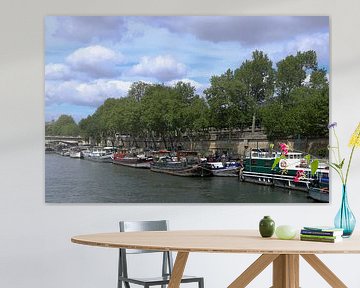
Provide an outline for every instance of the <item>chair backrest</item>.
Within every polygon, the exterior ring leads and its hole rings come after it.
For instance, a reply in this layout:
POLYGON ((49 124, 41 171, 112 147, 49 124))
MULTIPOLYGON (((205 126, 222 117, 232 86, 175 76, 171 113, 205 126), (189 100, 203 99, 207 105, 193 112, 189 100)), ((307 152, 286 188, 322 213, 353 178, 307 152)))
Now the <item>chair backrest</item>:
MULTIPOLYGON (((155 221, 119 221, 120 228, 120 232, 126 232, 149 231, 167 231, 169 226, 167 220, 159 220, 155 221)), ((159 253, 160 251, 141 250, 131 249, 120 249, 119 258, 119 275, 123 276, 128 277, 127 266, 127 259, 126 254, 153 253, 159 253)), ((173 261, 171 253, 168 251, 160 253, 163 253, 162 273, 163 277, 172 273, 173 261)))
MULTIPOLYGON (((128 232, 147 231, 167 231, 168 229, 168 221, 166 220, 156 220, 154 221, 121 221, 119 222, 120 228, 120 232, 128 232)), ((142 250, 130 249, 126 249, 126 253, 129 254, 150 253, 158 252, 160 251, 142 250)))
POLYGON ((119 222, 120 226, 120 231, 123 232, 147 231, 167 231, 168 229, 168 221, 166 220, 156 220, 154 221, 121 221, 119 222))

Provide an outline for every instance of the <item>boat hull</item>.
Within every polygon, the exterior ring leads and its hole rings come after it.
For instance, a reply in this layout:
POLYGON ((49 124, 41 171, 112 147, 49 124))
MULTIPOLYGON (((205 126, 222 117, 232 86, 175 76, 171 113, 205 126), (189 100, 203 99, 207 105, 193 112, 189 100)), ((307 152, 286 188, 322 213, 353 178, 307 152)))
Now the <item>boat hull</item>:
POLYGON ((70 158, 82 158, 82 154, 79 150, 79 152, 70 152, 70 158))
POLYGON ((243 181, 253 183, 270 186, 275 186, 277 187, 290 189, 303 191, 307 192, 309 189, 310 182, 305 180, 300 180, 299 182, 295 182, 293 176, 284 175, 278 174, 274 174, 254 172, 242 171, 239 178, 243 181))
POLYGON ((150 169, 150 161, 128 161, 125 159, 115 159, 112 161, 114 165, 115 164, 129 167, 136 168, 146 169, 150 169))
POLYGON ((239 175, 240 168, 238 167, 233 167, 229 168, 217 169, 212 169, 211 171, 214 176, 223 177, 238 177, 239 175))
POLYGON ((108 163, 112 163, 113 160, 112 160, 111 156, 103 157, 105 156, 86 156, 88 157, 83 157, 84 160, 87 160, 97 162, 108 163))
POLYGON ((311 187, 309 190, 309 197, 319 202, 325 203, 329 203, 329 191, 326 189, 311 187))
POLYGON ((151 171, 161 173, 163 173, 176 176, 191 177, 203 177, 212 176, 211 170, 205 169, 200 165, 186 166, 181 167, 181 165, 163 165, 163 163, 158 164, 156 163, 152 163, 150 167, 151 171))

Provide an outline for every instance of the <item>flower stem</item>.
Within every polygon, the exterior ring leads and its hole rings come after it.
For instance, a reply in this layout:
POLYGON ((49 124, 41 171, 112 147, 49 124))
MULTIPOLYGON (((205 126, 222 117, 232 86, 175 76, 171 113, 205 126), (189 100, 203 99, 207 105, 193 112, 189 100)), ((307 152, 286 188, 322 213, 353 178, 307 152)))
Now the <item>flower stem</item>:
MULTIPOLYGON (((337 145, 338 159, 337 163, 340 165, 341 165, 342 161, 341 155, 340 153, 340 149, 339 140, 337 135, 335 129, 333 129, 337 144, 337 145)), ((344 181, 344 177, 342 167, 338 170, 339 172, 339 174, 343 184, 346 184, 346 181, 344 181)), ((349 169, 349 166, 348 167, 349 169)))
POLYGON ((347 167, 346 175, 344 184, 346 185, 347 183, 349 171, 353 155, 353 153, 355 149, 355 145, 353 145, 350 156, 349 161, 347 167))
POLYGON ((337 144, 336 149, 337 147, 338 156, 337 163, 338 163, 340 164, 342 160, 341 157, 340 153, 340 149, 339 140, 337 135, 335 129, 333 129, 334 135, 336 139, 337 144))
POLYGON ((344 179, 342 173, 340 173, 341 170, 337 168, 337 167, 330 163, 329 162, 329 166, 335 170, 338 174, 339 175, 341 180, 344 186, 344 179))

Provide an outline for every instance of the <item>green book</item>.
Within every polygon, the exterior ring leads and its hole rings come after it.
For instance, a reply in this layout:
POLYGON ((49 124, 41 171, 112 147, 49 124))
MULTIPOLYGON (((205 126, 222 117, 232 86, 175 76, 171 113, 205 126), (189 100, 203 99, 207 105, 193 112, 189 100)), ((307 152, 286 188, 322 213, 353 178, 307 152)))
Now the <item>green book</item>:
POLYGON ((334 243, 340 242, 342 241, 342 237, 333 237, 333 239, 328 237, 329 238, 324 237, 326 238, 307 237, 303 237, 301 234, 300 239, 302 241, 312 241, 317 242, 334 243))
POLYGON ((304 234, 300 234, 301 237, 306 238, 322 239, 332 239, 343 238, 340 236, 335 236, 319 235, 312 235, 304 234))

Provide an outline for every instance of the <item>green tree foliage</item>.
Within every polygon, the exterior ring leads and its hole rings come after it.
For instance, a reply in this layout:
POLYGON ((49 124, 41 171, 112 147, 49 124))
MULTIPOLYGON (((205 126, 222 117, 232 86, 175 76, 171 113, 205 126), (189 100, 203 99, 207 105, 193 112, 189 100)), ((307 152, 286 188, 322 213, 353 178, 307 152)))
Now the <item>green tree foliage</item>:
POLYGON ((289 67, 297 61, 296 69, 290 71, 297 71, 294 76, 287 76, 288 82, 279 80, 279 69, 278 72, 278 83, 282 84, 277 87, 280 94, 267 102, 261 109, 262 125, 265 127, 268 138, 272 139, 286 137, 313 137, 326 136, 328 131, 327 127, 329 119, 329 84, 326 75, 325 69, 318 69, 317 64, 316 55, 314 51, 307 51, 309 52, 299 53, 295 56, 289 56, 278 63, 278 67, 289 67), (308 82, 304 81, 309 78, 308 82))
POLYGON ((94 115, 88 116, 89 117, 83 119, 79 122, 80 134, 83 137, 88 141, 91 139, 89 138, 93 139, 98 143, 100 143, 101 139, 101 132, 99 124, 94 115))
MULTIPOLYGON (((115 135, 127 135, 136 147, 139 138, 144 139, 155 148, 158 139, 162 139, 165 147, 174 149, 178 147, 184 137, 188 137, 192 143, 211 127, 222 129, 241 129, 251 126, 254 122, 255 117, 265 129, 269 138, 323 135, 327 133, 329 101, 329 87, 325 69, 318 69, 316 55, 314 51, 299 52, 295 55, 291 55, 278 62, 275 70, 271 61, 263 51, 254 51, 250 59, 245 61, 235 70, 228 69, 223 74, 211 76, 210 87, 204 91, 205 98, 196 94, 195 87, 188 83, 179 82, 172 86, 149 84, 139 81, 132 84, 126 97, 115 99, 108 99, 98 108, 94 114, 80 121, 79 126, 84 137, 94 139, 98 142, 106 140, 115 140, 115 135)), ((54 133, 55 125, 46 125, 47 133, 54 133)))
POLYGON ((277 93, 282 101, 286 101, 293 89, 298 88, 303 86, 308 73, 311 71, 317 70, 317 59, 315 51, 310 50, 305 52, 299 52, 295 55, 290 55, 285 58, 277 63, 277 77, 276 81, 277 93))
POLYGON ((272 66, 272 62, 268 57, 268 56, 261 51, 256 50, 252 54, 252 60, 246 60, 235 72, 235 76, 236 80, 242 83, 245 97, 241 97, 246 101, 243 101, 245 105, 246 109, 242 109, 248 116, 248 118, 251 113, 253 115, 252 120, 252 125, 254 128, 255 124, 256 115, 260 106, 268 99, 273 96, 275 87, 274 84, 275 76, 275 72, 272 66))
POLYGON ((210 80, 211 86, 204 91, 210 110, 210 126, 220 129, 225 128, 231 129, 238 128, 242 128, 249 121, 246 117, 246 110, 248 106, 248 103, 244 93, 244 88, 241 82, 237 81, 232 70, 228 69, 225 73, 219 76, 212 76, 210 80))
POLYGON ((141 81, 136 82, 132 83, 128 92, 128 96, 135 99, 135 100, 139 102, 145 94, 147 88, 151 86, 152 85, 141 81))
POLYGON ((79 136, 80 132, 78 125, 76 123, 72 117, 68 115, 62 115, 55 121, 53 121, 49 123, 46 123, 45 128, 45 133, 46 135, 57 136, 79 136))
POLYGON ((266 133, 269 139, 288 137, 295 137, 299 135, 303 137, 311 137, 326 136, 327 134, 329 103, 329 99, 328 94, 320 90, 316 90, 306 87, 301 87, 292 91, 289 102, 286 106, 280 101, 273 100, 261 109, 262 122, 266 130, 266 133))

